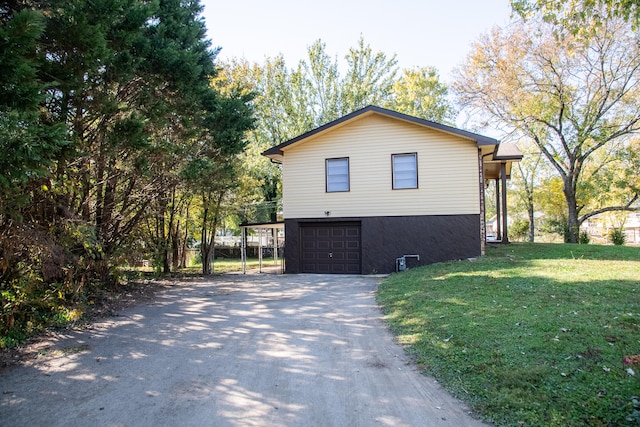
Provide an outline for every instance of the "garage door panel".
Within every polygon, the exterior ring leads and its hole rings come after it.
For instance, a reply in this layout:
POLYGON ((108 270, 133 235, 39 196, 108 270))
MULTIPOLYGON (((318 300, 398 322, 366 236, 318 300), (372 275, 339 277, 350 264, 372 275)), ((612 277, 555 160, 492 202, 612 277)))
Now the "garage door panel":
POLYGON ((301 229, 301 235, 303 238, 308 237, 315 237, 314 230, 309 228, 304 227, 302 228, 301 229))
POLYGON ((343 252, 333 252, 331 257, 335 262, 344 261, 346 258, 345 253, 343 252))
POLYGON ((337 264, 333 266, 332 274, 345 274, 347 273, 347 269, 345 264, 337 264))
POLYGON ((308 264, 303 264, 303 271, 306 272, 312 272, 316 273, 327 274, 331 273, 331 269, 330 264, 326 263, 306 263, 308 264))
POLYGON ((312 240, 303 240, 302 243, 302 249, 305 250, 315 250, 318 243, 312 240))
POLYGON ((330 237, 331 235, 331 229, 329 228, 320 228, 316 230, 315 236, 318 237, 330 237))
POLYGON ((339 241, 335 240, 331 242, 331 249, 336 250, 344 250, 346 246, 345 242, 343 241, 339 241))
POLYGON ((314 261, 317 259, 317 252, 313 251, 303 251, 302 256, 302 258, 303 262, 314 261))
POLYGON ((330 227, 331 231, 331 236, 334 237, 340 238, 345 236, 346 232, 344 227, 330 227))
POLYGON ((330 249, 331 243, 332 242, 328 241, 319 240, 317 243, 316 248, 319 250, 326 250, 330 249))
POLYGON ((302 272, 309 273, 359 274, 361 270, 360 224, 334 224, 328 223, 326 224, 309 224, 301 225, 301 246, 302 272))
POLYGON ((360 237, 360 227, 347 227, 345 231, 345 235, 348 237, 355 237, 359 239, 360 237))

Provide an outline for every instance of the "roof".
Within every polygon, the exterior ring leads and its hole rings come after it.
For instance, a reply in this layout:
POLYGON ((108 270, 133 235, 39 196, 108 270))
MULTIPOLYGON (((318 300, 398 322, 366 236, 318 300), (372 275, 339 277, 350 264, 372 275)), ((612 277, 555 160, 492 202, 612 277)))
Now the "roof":
POLYGON ((515 144, 509 143, 502 143, 495 147, 493 158, 495 160, 513 160, 518 161, 522 159, 523 155, 519 148, 515 144))
POLYGON ((242 228, 247 228, 256 229, 260 228, 279 229, 283 229, 284 227, 284 222, 280 221, 280 222, 257 223, 244 223, 240 224, 241 229, 242 228))
POLYGON ((461 137, 475 142, 479 147, 486 146, 497 146, 500 144, 498 140, 435 122, 408 115, 394 111, 375 106, 368 106, 326 124, 296 137, 271 148, 261 154, 277 162, 282 162, 282 158, 284 154, 283 149, 295 144, 312 136, 320 134, 337 127, 358 119, 375 114, 381 115, 423 126, 432 129, 461 137))

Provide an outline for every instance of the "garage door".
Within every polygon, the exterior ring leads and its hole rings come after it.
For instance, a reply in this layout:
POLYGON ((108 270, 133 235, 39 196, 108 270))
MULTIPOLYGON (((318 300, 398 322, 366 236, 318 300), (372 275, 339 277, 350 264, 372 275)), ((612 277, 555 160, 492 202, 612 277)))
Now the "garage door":
POLYGON ((360 223, 335 223, 333 224, 301 224, 301 249, 302 273, 361 274, 360 223))

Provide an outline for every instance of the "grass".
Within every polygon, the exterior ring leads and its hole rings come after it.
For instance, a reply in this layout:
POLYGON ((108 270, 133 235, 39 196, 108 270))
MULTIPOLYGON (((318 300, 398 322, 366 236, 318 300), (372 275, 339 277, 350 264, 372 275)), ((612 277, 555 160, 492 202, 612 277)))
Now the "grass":
POLYGON ((587 245, 550 244, 512 244, 487 248, 487 255, 477 260, 435 264, 392 275, 381 284, 377 297, 391 328, 425 373, 433 376, 456 396, 467 402, 481 418, 501 426, 640 426, 640 366, 631 366, 636 376, 630 374, 623 362, 624 356, 640 354, 640 248, 587 245))
MULTIPOLYGON (((217 259, 213 261, 214 273, 225 273, 242 271, 243 267, 241 259, 217 259)), ((128 275, 135 278, 138 273, 143 274, 150 274, 154 272, 154 267, 125 267, 121 269, 129 274, 128 275)), ((197 264, 180 270, 175 274, 182 275, 198 275, 202 273, 202 264, 197 264)), ((248 258, 246 266, 246 270, 259 269, 259 260, 256 258, 248 258)), ((265 258, 262 262, 263 269, 276 266, 280 266, 281 261, 274 262, 273 258, 265 258)))

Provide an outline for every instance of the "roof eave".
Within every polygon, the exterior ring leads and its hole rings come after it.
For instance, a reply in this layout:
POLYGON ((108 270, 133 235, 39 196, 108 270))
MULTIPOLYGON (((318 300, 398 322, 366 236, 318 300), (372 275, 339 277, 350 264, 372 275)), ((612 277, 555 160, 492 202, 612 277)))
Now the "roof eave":
POLYGON ((267 157, 273 162, 278 163, 282 163, 284 154, 277 146, 269 149, 261 153, 261 155, 267 157))
POLYGON ((269 149, 261 154, 270 158, 274 161, 281 163, 284 155, 283 149, 298 142, 350 121, 360 116, 367 114, 375 113, 424 126, 473 141, 480 147, 487 146, 497 146, 501 143, 496 139, 484 136, 435 122, 375 106, 368 106, 363 108, 291 139, 269 149))
POLYGON ((500 144, 495 146, 492 160, 499 161, 519 161, 523 159, 523 155, 519 148, 514 144, 500 144), (505 154, 498 154, 502 150, 505 154))

